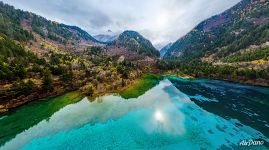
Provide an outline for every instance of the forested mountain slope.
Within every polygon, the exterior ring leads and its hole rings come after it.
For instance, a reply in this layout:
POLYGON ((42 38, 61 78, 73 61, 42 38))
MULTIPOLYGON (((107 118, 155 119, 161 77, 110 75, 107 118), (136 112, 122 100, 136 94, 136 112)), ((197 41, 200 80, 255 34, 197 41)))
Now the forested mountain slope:
POLYGON ((161 49, 160 51, 160 55, 161 57, 165 56, 165 55, 172 45, 174 43, 170 43, 168 44, 161 49))
POLYGON ((116 39, 109 44, 111 46, 121 47, 125 48, 130 51, 137 52, 135 53, 141 54, 152 57, 158 57, 160 56, 159 51, 155 49, 151 42, 142 36, 142 35, 135 31, 125 31, 119 35, 116 39))
POLYGON ((264 45, 262 46, 268 45, 269 37, 269 2, 265 0, 242 0, 242 1, 230 9, 216 16, 214 16, 204 21, 197 26, 189 33, 174 43, 168 51, 165 56, 166 58, 179 57, 182 61, 187 60, 201 59, 203 57, 210 57, 211 61, 223 59, 229 60, 227 57, 241 50, 246 49, 254 45, 259 46, 264 45))
POLYGON ((0 2, 0 113, 5 112, 12 108, 16 107, 33 100, 59 94, 68 91, 79 90, 83 94, 91 96, 98 95, 103 93, 116 91, 126 86, 133 80, 137 78, 142 74, 141 69, 145 68, 136 63, 130 62, 120 58, 107 55, 104 45, 93 38, 90 34, 76 26, 71 26, 51 21, 32 13, 16 9, 13 7, 0 2))
POLYGON ((66 44, 69 42, 84 40, 92 42, 98 42, 93 37, 86 32, 80 28, 75 26, 70 26, 51 21, 30 12, 23 11, 18 9, 14 9, 14 7, 9 5, 7 5, 2 2, 0 2, 0 32, 7 35, 12 38, 16 40, 23 41, 25 41, 33 38, 33 32, 36 33, 41 36, 41 37, 46 38, 66 44))
POLYGON ((163 61, 160 61, 159 66, 162 69, 170 69, 193 76, 200 77, 204 77, 248 83, 267 86, 269 85, 269 5, 269 1, 263 0, 243 0, 233 7, 218 15, 212 17, 204 21, 197 26, 189 33, 175 42, 166 53, 163 61))

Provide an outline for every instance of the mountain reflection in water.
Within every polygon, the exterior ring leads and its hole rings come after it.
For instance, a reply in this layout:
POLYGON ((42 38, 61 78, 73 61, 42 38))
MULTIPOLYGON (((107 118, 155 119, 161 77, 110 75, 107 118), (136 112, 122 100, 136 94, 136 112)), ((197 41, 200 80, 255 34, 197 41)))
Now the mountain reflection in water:
MULTIPOLYGON (((223 101, 228 98, 224 96, 223 100, 220 93, 225 90, 223 94, 231 94, 238 95, 238 91, 230 89, 223 88, 218 91, 209 90, 214 84, 217 88, 221 87, 217 81, 210 81, 212 85, 202 86, 200 84, 208 84, 204 81, 192 81, 170 78, 162 81, 156 86, 137 98, 126 100, 116 95, 112 95, 101 97, 91 103, 86 97, 76 103, 67 105, 48 118, 43 120, 26 130, 18 134, 12 139, 6 142, 0 149, 81 149, 178 149, 179 147, 183 149, 205 149, 230 148, 234 149, 238 148, 240 141, 247 139, 261 139, 268 143, 268 135, 261 127, 255 127, 250 123, 248 124, 240 115, 233 117, 233 113, 225 112, 219 113, 210 107, 208 103, 212 103, 212 106, 225 107, 226 105, 217 106, 218 103, 225 104, 223 101), (218 93, 218 96, 214 95, 218 93)), ((258 96, 268 96, 268 89, 260 89, 264 92, 260 95, 255 94, 253 103, 259 103, 257 99, 263 100, 263 98, 258 96)), ((260 117, 261 121, 268 125, 268 117, 260 117)), ((238 90, 247 91, 251 89, 242 85, 238 90)), ((259 146, 258 149, 268 149, 264 146, 259 146)), ((252 108, 245 104, 246 109, 252 108)), ((242 106, 243 102, 236 108, 242 106)), ((268 109, 268 104, 264 106, 268 109)), ((268 131, 269 128, 264 125, 268 131)), ((240 103, 232 103, 236 105, 240 103)), ((222 107, 218 109, 224 110, 222 107)), ((247 96, 252 97, 252 95, 247 96)))

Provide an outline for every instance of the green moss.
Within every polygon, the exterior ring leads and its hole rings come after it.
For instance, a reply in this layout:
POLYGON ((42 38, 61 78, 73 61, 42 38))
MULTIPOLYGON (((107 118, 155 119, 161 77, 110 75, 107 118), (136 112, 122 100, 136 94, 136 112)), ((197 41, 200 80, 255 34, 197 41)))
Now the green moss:
POLYGON ((18 108, 14 110, 13 110, 7 114, 8 117, 3 116, 1 117, 0 115, 0 145, 2 145, 14 137, 19 133, 35 125, 41 121, 45 119, 49 119, 50 116, 65 106, 69 104, 71 104, 80 101, 82 98, 79 92, 69 92, 71 93, 67 93, 60 96, 47 98, 46 99, 32 102, 27 105, 18 108))
POLYGON ((126 98, 124 99, 136 98, 144 94, 144 93, 158 84, 161 78, 162 77, 158 77, 160 76, 149 74, 145 74, 147 75, 143 75, 141 79, 140 79, 132 86, 119 93, 121 97, 126 98))

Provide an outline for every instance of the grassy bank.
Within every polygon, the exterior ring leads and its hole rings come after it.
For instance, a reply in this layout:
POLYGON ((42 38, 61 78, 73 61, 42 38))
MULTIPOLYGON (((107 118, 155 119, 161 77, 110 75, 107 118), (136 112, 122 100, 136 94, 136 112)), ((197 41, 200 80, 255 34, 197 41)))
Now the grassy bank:
POLYGON ((0 115, 1 120, 0 123, 1 128, 0 129, 0 145, 2 145, 7 141, 8 141, 14 137, 19 133, 35 125, 41 121, 45 119, 49 119, 50 116, 61 109, 67 105, 80 101, 82 98, 81 94, 78 92, 71 92, 59 96, 51 97, 42 100, 34 101, 22 107, 15 109, 14 109, 7 113, 8 117, 7 117, 0 115), (34 114, 35 115, 30 115, 30 114, 34 114))
POLYGON ((141 77, 141 78, 136 80, 133 84, 124 90, 119 93, 121 97, 126 98, 124 99, 136 98, 142 95, 147 91, 153 87, 158 84, 161 78, 160 76, 151 74, 146 74, 141 77))

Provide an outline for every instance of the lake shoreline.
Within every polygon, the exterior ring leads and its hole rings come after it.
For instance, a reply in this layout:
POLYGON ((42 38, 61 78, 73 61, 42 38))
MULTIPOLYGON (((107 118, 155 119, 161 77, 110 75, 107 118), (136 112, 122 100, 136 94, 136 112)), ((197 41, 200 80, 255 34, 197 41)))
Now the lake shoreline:
MULTIPOLYGON (((212 80, 216 80, 234 83, 243 84, 253 86, 265 87, 269 88, 269 81, 268 83, 264 82, 255 82, 255 80, 251 80, 247 81, 241 80, 221 79, 216 77, 195 77, 191 75, 183 74, 179 74, 171 72, 167 72, 161 73, 160 72, 155 74, 150 74, 148 73, 144 74, 140 77, 132 80, 126 85, 117 89, 113 90, 108 90, 108 89, 101 91, 95 90, 92 96, 88 96, 92 99, 94 99, 98 97, 103 96, 110 94, 116 94, 116 93, 122 96, 127 99, 132 98, 134 98, 134 96, 129 97, 125 95, 124 97, 124 91, 128 91, 129 88, 129 92, 127 95, 134 95, 130 93, 135 92, 131 90, 136 90, 134 87, 142 83, 144 78, 145 80, 148 76, 152 75, 156 77, 159 81, 167 76, 174 76, 179 78, 183 78, 189 80, 208 79, 212 80)), ((29 95, 24 99, 14 99, 3 105, 2 103, 0 106, 0 115, 3 115, 11 110, 12 110, 27 104, 33 101, 35 101, 48 98, 49 97, 54 97, 59 96, 67 92, 78 91, 80 91, 78 89, 74 90, 68 88, 66 89, 61 88, 61 90, 57 90, 50 92, 34 92, 29 95)), ((82 95, 86 97, 87 95, 82 93, 80 90, 81 95, 82 95)), ((141 95, 144 92, 140 92, 141 95)), ((155 83, 151 85, 156 85, 155 83)))
MULTIPOLYGON (((80 92, 81 96, 83 96, 87 97, 88 95, 82 93, 84 92, 79 89, 73 89, 73 90, 69 88, 63 89, 65 88, 58 88, 57 90, 49 91, 45 91, 47 92, 41 91, 37 92, 38 90, 20 99, 13 99, 4 104, 0 104, 0 115, 3 115, 7 113, 11 110, 18 108, 34 101, 36 101, 49 98, 50 97, 56 97, 64 94, 64 93, 77 91, 80 92)), ((104 96, 110 94, 121 93, 125 90, 135 85, 139 84, 140 80, 146 77, 149 74, 145 74, 140 77, 132 80, 131 79, 129 83, 122 87, 120 87, 114 90, 104 89, 106 90, 99 90, 95 89, 93 95, 89 96, 90 97, 93 99, 98 98, 96 97, 104 96)))
POLYGON ((236 83, 244 84, 253 86, 268 87, 269 87, 269 81, 264 79, 259 79, 247 80, 242 78, 240 79, 225 78, 221 78, 216 76, 215 77, 203 76, 198 76, 186 74, 178 73, 173 72, 175 71, 168 71, 162 74, 170 76, 175 76, 181 78, 193 80, 198 79, 206 79, 217 80, 229 82, 236 83))
MULTIPOLYGON (((80 92, 70 92, 58 97, 41 100, 30 103, 11 112, 3 118, 0 122, 2 137, 0 141, 0 145, 2 149, 37 149, 41 147, 45 149, 49 147, 57 147, 64 148, 67 143, 71 143, 75 147, 79 145, 82 149, 88 146, 89 149, 102 149, 105 145, 109 145, 108 149, 112 147, 119 148, 115 143, 115 139, 121 145, 123 149, 127 147, 131 149, 140 148, 145 145, 152 146, 152 148, 156 147, 155 143, 162 143, 157 147, 165 147, 171 144, 177 143, 176 147, 181 147, 182 142, 189 146, 189 141, 193 141, 191 145, 195 143, 199 145, 196 149, 203 146, 208 148, 208 143, 216 144, 214 139, 221 137, 221 145, 235 145, 245 138, 267 140, 268 131, 263 121, 267 121, 266 114, 268 106, 262 103, 267 101, 268 92, 263 89, 256 87, 249 88, 248 86, 228 84, 218 81, 202 80, 190 80, 173 76, 167 76, 165 77, 160 77, 161 81, 155 86, 147 90, 141 95, 136 98, 128 100, 118 95, 108 95, 97 98, 94 102, 90 99, 82 96, 80 92), (255 121, 255 125, 241 109, 230 109, 234 106, 244 106, 249 114, 257 113, 259 117, 252 116, 251 119, 255 121), (137 146, 137 143, 130 147, 129 141, 134 140, 145 142, 137 146), (81 145, 87 137, 91 137, 91 140, 86 140, 85 145, 81 145), (193 136, 193 133, 204 134, 200 136, 193 136), (206 144, 202 146, 201 139, 206 144), (100 147, 93 148, 98 143, 100 147), (220 90, 224 92, 224 95, 220 94, 220 90), (160 122, 167 123, 160 126, 160 122), (259 100, 251 100, 256 97, 259 100), (156 132, 159 136, 156 140, 156 132), (172 141, 172 143, 166 143, 166 141, 172 141), (229 120, 226 116, 233 119, 229 120)), ((133 81, 132 86, 137 88, 131 90, 140 89, 140 84, 146 82, 138 79, 133 81)), ((148 75, 145 79, 155 79, 148 75)), ((217 146, 211 149, 217 149, 217 146)))
POLYGON ((21 98, 13 99, 9 101, 6 103, 0 105, 0 115, 7 113, 11 110, 12 110, 32 102, 35 101, 49 98, 50 97, 56 97, 61 95, 67 92, 72 92, 72 90, 62 90, 60 91, 42 92, 35 91, 30 94, 26 96, 21 98))

